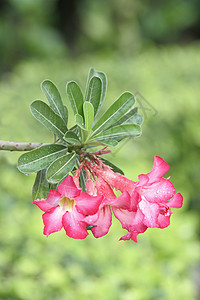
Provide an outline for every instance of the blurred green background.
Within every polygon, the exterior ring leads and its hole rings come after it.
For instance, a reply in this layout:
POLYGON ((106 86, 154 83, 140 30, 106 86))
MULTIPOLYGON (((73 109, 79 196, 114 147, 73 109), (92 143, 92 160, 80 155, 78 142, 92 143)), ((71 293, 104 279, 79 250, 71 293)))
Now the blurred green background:
POLYGON ((32 117, 29 110, 29 104, 35 99, 45 99, 40 89, 40 82, 44 79, 50 79, 56 83, 66 104, 65 84, 69 80, 77 80, 84 91, 89 67, 106 72, 109 83, 104 110, 125 90, 130 90, 136 94, 140 113, 144 115, 143 134, 141 138, 124 142, 107 157, 120 167, 130 179, 137 180, 138 174, 149 172, 152 166, 154 154, 162 157, 172 166, 168 174, 177 189, 184 195, 184 204, 182 209, 176 210, 171 219, 171 224, 166 230, 152 229, 139 236, 138 243, 117 241, 124 233, 119 223, 115 220, 108 235, 96 240, 91 234, 86 240, 80 241, 68 238, 63 230, 46 238, 42 233, 43 228, 41 212, 37 207, 32 205, 31 190, 34 179, 33 175, 26 177, 15 168, 19 152, 0 152, 0 299, 7 300, 76 300, 83 299, 110 300, 196 300, 200 297, 199 224, 200 191, 199 186, 200 171, 199 162, 200 136, 199 100, 200 90, 200 2, 196 0, 133 1, 129 0, 78 0, 74 1, 56 0, 0 0, 0 139, 17 141, 46 142, 52 141, 52 135, 32 117))

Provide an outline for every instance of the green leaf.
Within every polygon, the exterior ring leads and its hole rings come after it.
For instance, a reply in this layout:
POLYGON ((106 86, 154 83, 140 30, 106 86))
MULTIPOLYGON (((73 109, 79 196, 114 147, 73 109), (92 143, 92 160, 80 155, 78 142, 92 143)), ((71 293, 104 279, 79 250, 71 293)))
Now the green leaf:
POLYGON ((67 83, 66 90, 68 97, 70 101, 70 103, 74 113, 74 115, 79 114, 82 116, 83 116, 83 95, 79 86, 75 81, 71 81, 67 83))
POLYGON ((102 157, 97 155, 98 158, 102 161, 103 161, 103 163, 111 167, 114 172, 119 173, 123 175, 124 175, 124 172, 114 164, 108 160, 102 157))
POLYGON ((130 108, 134 105, 135 101, 134 95, 133 94, 129 92, 125 92, 113 103, 98 121, 93 128, 93 135, 95 135, 100 132, 106 129, 115 123, 126 113, 127 113, 130 108))
POLYGON ((97 114, 99 106, 100 106, 101 97, 102 89, 102 82, 100 78, 95 76, 91 78, 89 82, 89 85, 87 94, 85 98, 85 101, 92 103, 94 110, 94 117, 97 114))
POLYGON ((47 170, 47 172, 46 177, 48 182, 53 183, 57 183, 63 181, 63 180, 67 175, 68 173, 72 171, 75 165, 76 159, 76 154, 75 152, 63 156, 59 158, 51 164, 47 170))
POLYGON ((48 100, 52 109, 56 113, 62 118, 65 123, 66 127, 67 125, 67 121, 65 109, 62 101, 61 96, 57 88, 53 82, 49 80, 44 80, 41 84, 41 88, 48 100))
POLYGON ((62 139, 63 136, 67 130, 67 128, 64 122, 61 118, 61 117, 56 114, 46 103, 40 100, 36 100, 31 103, 30 108, 33 115, 33 116, 47 128, 60 138, 62 139))
POLYGON ((46 199, 48 197, 49 189, 49 184, 46 179, 46 169, 44 169, 39 171, 38 171, 36 176, 32 191, 32 196, 33 200, 40 199, 46 199))
POLYGON ((93 140, 95 141, 90 141, 87 143, 87 147, 91 147, 102 146, 107 146, 116 147, 118 145, 118 141, 113 139, 109 140, 105 140, 99 141, 93 140))
POLYGON ((121 139, 119 140, 129 137, 137 137, 141 135, 141 128, 139 125, 133 124, 124 124, 126 125, 121 125, 109 128, 109 129, 103 132, 102 132, 89 140, 90 143, 93 138, 96 141, 100 140, 101 142, 113 139, 116 140, 121 139))
POLYGON ((78 114, 76 114, 75 117, 76 123, 81 129, 85 130, 85 128, 84 121, 82 116, 78 114))
POLYGON ((46 168, 55 160, 59 157, 64 155, 67 151, 68 150, 65 146, 56 144, 48 144, 50 145, 45 145, 21 155, 18 160, 18 168, 22 173, 29 174, 46 168))
POLYGON ((87 102, 84 102, 83 107, 84 116, 85 122, 85 126, 86 130, 90 130, 93 124, 94 118, 94 110, 93 105, 89 102, 85 101, 87 102))
POLYGON ((68 110, 66 106, 64 106, 65 114, 66 122, 66 126, 68 123, 68 110))
POLYGON ((65 134, 64 139, 64 140, 68 142, 69 143, 75 144, 79 144, 80 145, 81 143, 77 135, 72 131, 69 131, 65 134))
POLYGON ((102 83, 101 96, 99 106, 97 111, 97 113, 100 108, 105 98, 107 87, 107 79, 105 73, 98 71, 97 72, 94 68, 90 68, 88 78, 86 89, 86 94, 85 92, 86 96, 88 94, 89 84, 90 81, 93 76, 98 77, 101 79, 102 83))

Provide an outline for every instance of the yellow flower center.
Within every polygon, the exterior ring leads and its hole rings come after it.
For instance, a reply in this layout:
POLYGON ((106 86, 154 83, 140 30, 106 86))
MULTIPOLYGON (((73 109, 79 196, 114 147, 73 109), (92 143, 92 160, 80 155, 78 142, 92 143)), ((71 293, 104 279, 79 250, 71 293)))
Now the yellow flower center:
POLYGON ((59 204, 62 208, 63 210, 71 212, 72 211, 73 211, 75 205, 75 201, 72 199, 65 197, 64 197, 60 200, 59 204))

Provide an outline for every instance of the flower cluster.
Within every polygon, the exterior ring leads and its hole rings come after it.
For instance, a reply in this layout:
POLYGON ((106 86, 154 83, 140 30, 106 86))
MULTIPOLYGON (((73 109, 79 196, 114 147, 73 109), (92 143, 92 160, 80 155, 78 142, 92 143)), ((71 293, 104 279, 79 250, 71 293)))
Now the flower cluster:
POLYGON ((73 176, 68 175, 62 183, 58 185, 57 190, 50 190, 47 199, 38 199, 32 202, 45 212, 43 215, 44 229, 44 235, 48 235, 54 232, 59 231, 64 227, 66 234, 70 237, 77 239, 84 239, 88 234, 88 228, 90 228, 95 238, 101 237, 107 234, 112 222, 112 210, 115 217, 121 222, 122 227, 128 231, 120 240, 132 240, 137 242, 137 235, 146 231, 148 227, 153 228, 157 227, 164 228, 170 224, 171 208, 181 208, 183 200, 181 193, 175 193, 175 188, 168 178, 163 178, 164 174, 168 171, 170 167, 161 157, 155 156, 153 167, 151 171, 145 175, 138 175, 139 181, 135 182, 120 174, 112 171, 110 167, 106 165, 94 154, 87 153, 82 157, 82 161, 80 166, 73 176), (86 188, 87 192, 83 192, 79 187, 80 175, 83 170, 86 175, 86 188), (113 190, 120 190, 121 194, 118 198, 113 190))

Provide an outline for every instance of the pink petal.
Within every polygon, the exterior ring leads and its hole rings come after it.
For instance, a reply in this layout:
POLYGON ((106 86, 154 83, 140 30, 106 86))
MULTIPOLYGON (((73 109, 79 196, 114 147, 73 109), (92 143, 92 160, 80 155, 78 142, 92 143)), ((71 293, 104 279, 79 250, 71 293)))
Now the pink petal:
POLYGON ((159 205, 158 205, 155 203, 149 203, 148 201, 144 200, 143 200, 139 203, 139 207, 144 215, 144 221, 143 221, 145 225, 151 228, 157 227, 158 223, 158 219, 160 208, 159 210, 159 205))
POLYGON ((134 226, 129 230, 131 231, 128 231, 126 235, 120 238, 120 240, 129 240, 131 239, 137 243, 137 238, 138 234, 143 233, 147 230, 147 226, 145 226, 145 225, 141 223, 142 224, 139 224, 135 226, 134 226))
POLYGON ((169 180, 162 178, 158 181, 160 182, 152 183, 151 185, 143 187, 142 192, 142 193, 146 200, 147 200, 150 202, 163 202, 168 200, 173 197, 175 193, 175 189, 173 185, 169 180))
POLYGON ((98 210, 103 198, 102 196, 92 196, 84 192, 82 192, 81 191, 80 196, 76 197, 75 198, 76 207, 78 211, 84 215, 91 215, 95 214, 98 210))
POLYGON ((126 234, 119 239, 121 240, 130 240, 132 236, 132 233, 131 232, 127 232, 127 234, 126 234))
POLYGON ((127 191, 131 194, 135 187, 135 182, 125 177, 125 176, 118 173, 114 173, 114 172, 110 170, 108 171, 103 171, 97 170, 98 174, 111 186, 122 192, 127 191))
POLYGON ((73 199, 75 197, 79 196, 80 194, 81 189, 76 187, 76 186, 73 180, 73 177, 69 175, 67 175, 67 176, 63 181, 57 188, 58 192, 60 193, 62 197, 67 197, 73 199))
POLYGON ((158 221, 158 227, 161 228, 165 228, 170 225, 170 218, 171 214, 168 216, 162 215, 164 214, 159 214, 158 221))
POLYGON ((111 187, 103 178, 99 177, 97 177, 96 181, 96 185, 98 194, 102 195, 106 198, 109 199, 116 199, 116 197, 111 187))
POLYGON ((90 224, 96 226, 91 229, 91 230, 95 238, 98 238, 103 236, 107 234, 112 223, 112 215, 110 207, 106 205, 101 209, 100 209, 98 218, 95 223, 92 224, 90 224))
POLYGON ((147 184, 149 180, 149 177, 147 175, 143 174, 142 174, 138 176, 139 181, 139 185, 142 186, 147 184))
POLYGON ((157 156, 154 157, 154 162, 152 170, 147 174, 149 178, 150 182, 154 182, 158 180, 160 178, 164 176, 164 174, 168 172, 170 168, 170 167, 161 157, 157 156))
POLYGON ((175 194, 173 198, 170 200, 169 201, 167 204, 169 207, 177 208, 181 208, 183 203, 183 197, 180 193, 176 193, 178 194, 175 194))
POLYGON ((86 223, 82 222, 84 221, 84 217, 81 213, 80 215, 74 208, 73 212, 66 212, 63 216, 63 225, 67 235, 72 238, 77 239, 84 239, 87 237, 88 233, 86 227, 87 226, 86 223))
POLYGON ((34 200, 33 203, 37 205, 39 208, 45 212, 49 211, 53 206, 46 201, 46 199, 40 199, 42 200, 36 199, 38 200, 34 200))
POLYGON ((138 204, 140 199, 140 195, 139 194, 136 190, 138 189, 136 188, 135 192, 134 190, 131 196, 130 209, 132 211, 136 211, 137 209, 138 204))
POLYGON ((133 224, 136 213, 135 212, 131 212, 127 210, 115 208, 113 206, 113 212, 116 218, 121 222, 122 226, 122 228, 129 230, 130 226, 133 224))
POLYGON ((54 190, 50 190, 49 193, 48 198, 46 200, 50 205, 54 206, 54 207, 58 205, 60 200, 62 197, 58 191, 54 190))
POLYGON ((62 224, 62 217, 65 212, 66 211, 63 211, 61 207, 57 206, 57 207, 51 209, 51 211, 49 212, 44 213, 42 217, 43 218, 43 222, 45 226, 44 229, 44 234, 47 236, 52 233, 61 230, 63 225, 62 224))
POLYGON ((129 193, 126 191, 125 191, 117 198, 116 198, 112 205, 116 208, 126 209, 130 209, 130 199, 131 201, 129 193))
POLYGON ((95 196, 97 195, 97 191, 95 185, 95 184, 92 179, 88 179, 86 183, 86 189, 88 194, 95 196))

